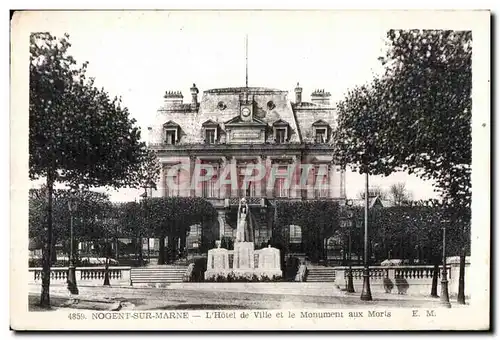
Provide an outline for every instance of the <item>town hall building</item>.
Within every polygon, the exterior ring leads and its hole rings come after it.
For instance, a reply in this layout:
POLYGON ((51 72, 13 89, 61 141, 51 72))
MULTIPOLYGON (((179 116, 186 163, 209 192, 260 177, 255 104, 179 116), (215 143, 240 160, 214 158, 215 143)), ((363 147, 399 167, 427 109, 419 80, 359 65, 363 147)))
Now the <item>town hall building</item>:
MULTIPOLYGON (((164 104, 158 109, 154 125, 149 128, 148 146, 157 153, 161 168, 160 180, 152 194, 153 197, 181 196, 186 197, 203 197, 215 207, 218 213, 218 221, 215 225, 206 227, 192 226, 186 239, 178 240, 178 245, 189 253, 212 248, 216 240, 235 238, 236 220, 234 212, 241 197, 245 197, 252 212, 252 237, 257 249, 271 240, 274 206, 278 200, 345 200, 345 175, 340 166, 334 164, 331 140, 336 117, 334 108, 330 102, 331 94, 323 89, 311 92, 310 101, 303 100, 303 90, 297 82, 293 100, 289 99, 287 91, 261 87, 243 87, 208 89, 199 96, 200 91, 195 84, 191 87, 189 101, 178 91, 167 91, 164 96, 164 104), (312 169, 307 175, 309 182, 315 182, 315 173, 322 169, 324 176, 321 184, 306 187, 285 185, 286 178, 278 177, 280 173, 286 172, 291 164, 296 169, 307 163, 312 169), (250 163, 276 169, 278 175, 274 181, 258 181, 241 185, 245 170, 250 163), (191 180, 199 164, 210 165, 215 169, 210 180, 204 181, 197 186, 181 185, 191 180), (237 169, 238 185, 217 185, 223 170, 229 164, 237 169), (182 164, 183 168, 172 168, 182 164)), ((300 252, 302 240, 300 226, 290 226, 289 241, 300 252)))

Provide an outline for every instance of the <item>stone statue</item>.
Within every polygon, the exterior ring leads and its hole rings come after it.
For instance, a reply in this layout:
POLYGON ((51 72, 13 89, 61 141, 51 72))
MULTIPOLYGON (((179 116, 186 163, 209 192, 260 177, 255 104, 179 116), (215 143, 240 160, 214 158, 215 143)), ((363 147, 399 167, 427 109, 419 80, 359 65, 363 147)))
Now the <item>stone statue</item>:
POLYGON ((239 202, 237 219, 237 223, 236 242, 245 242, 245 231, 247 227, 246 222, 247 224, 247 216, 249 212, 248 207, 248 205, 245 198, 243 197, 239 202))

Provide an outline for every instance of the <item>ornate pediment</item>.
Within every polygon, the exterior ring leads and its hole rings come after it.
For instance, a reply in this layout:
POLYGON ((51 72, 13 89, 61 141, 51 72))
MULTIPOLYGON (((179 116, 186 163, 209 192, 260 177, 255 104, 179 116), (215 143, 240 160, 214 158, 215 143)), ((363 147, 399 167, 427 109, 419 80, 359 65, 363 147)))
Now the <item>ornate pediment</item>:
POLYGON ((267 123, 258 118, 252 116, 250 120, 244 121, 241 116, 236 116, 230 120, 225 123, 225 127, 228 138, 227 141, 228 143, 235 144, 242 143, 240 144, 257 143, 264 143, 266 139, 266 131, 268 127, 267 123))
POLYGON ((202 124, 203 127, 217 127, 219 124, 216 122, 210 119, 208 120, 203 123, 202 124))
POLYGON ((179 124, 176 123, 171 120, 163 124, 163 127, 166 128, 178 128, 180 127, 179 124))
POLYGON ((225 123, 226 128, 227 127, 238 126, 246 126, 250 125, 267 127, 267 123, 262 120, 258 118, 254 117, 249 121, 246 121, 242 120, 241 116, 236 116, 230 120, 225 123))
POLYGON ((321 119, 320 119, 316 121, 311 125, 314 126, 328 126, 329 128, 329 124, 325 121, 321 119))
POLYGON ((277 126, 288 127, 289 125, 290 124, 282 119, 279 119, 273 123, 273 126, 277 126))

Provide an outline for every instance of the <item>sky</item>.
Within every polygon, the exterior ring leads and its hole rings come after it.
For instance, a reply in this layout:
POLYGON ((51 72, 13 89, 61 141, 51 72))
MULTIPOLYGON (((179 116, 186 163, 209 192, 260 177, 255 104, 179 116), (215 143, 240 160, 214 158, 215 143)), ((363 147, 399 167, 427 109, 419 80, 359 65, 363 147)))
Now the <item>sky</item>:
MULTIPOLYGON (((289 91, 289 99, 293 100, 295 87, 298 81, 304 90, 303 100, 308 101, 310 93, 317 89, 324 89, 332 94, 332 102, 342 100, 349 89, 365 83, 383 70, 377 58, 383 55, 385 34, 388 28, 384 21, 374 16, 368 17, 361 14, 341 15, 331 12, 234 12, 193 12, 55 12, 50 19, 50 32, 58 37, 68 32, 71 44, 70 54, 79 62, 89 61, 88 75, 95 78, 97 86, 103 87, 113 96, 120 96, 146 137, 147 127, 151 124, 167 90, 179 90, 183 92, 185 100, 189 100, 189 89, 195 82, 200 91, 222 87, 245 86, 245 35, 248 34, 248 73, 249 85, 276 88, 289 91)), ((387 177, 370 176, 370 186, 389 187, 392 183, 403 182, 416 200, 436 197, 431 183, 403 173, 397 173, 387 177)), ((364 176, 349 171, 346 175, 346 192, 348 197, 355 197, 364 189, 364 176)), ((107 191, 113 201, 130 201, 138 198, 140 191, 123 189, 118 191, 107 191)))

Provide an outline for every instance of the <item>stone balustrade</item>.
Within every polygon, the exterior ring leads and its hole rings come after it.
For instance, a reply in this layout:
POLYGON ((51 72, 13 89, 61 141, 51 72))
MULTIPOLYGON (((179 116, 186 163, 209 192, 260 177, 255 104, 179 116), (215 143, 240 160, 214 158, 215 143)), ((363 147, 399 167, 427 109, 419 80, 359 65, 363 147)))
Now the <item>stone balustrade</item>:
MULTIPOLYGON (((429 295, 431 290, 434 265, 416 266, 406 265, 404 266, 370 266, 370 287, 373 292, 381 292, 397 294, 422 295, 429 295)), ((457 294, 458 288, 459 266, 452 264, 447 264, 447 278, 449 282, 448 287, 451 296, 457 294)), ((334 267, 335 273, 335 282, 338 287, 342 289, 347 288, 348 272, 349 267, 345 266, 334 267)), ((363 281, 363 267, 359 266, 352 266, 352 272, 353 282, 356 292, 361 292, 363 281)), ((438 275, 438 294, 440 294, 440 287, 442 268, 440 265, 438 275)), ((468 285, 467 280, 468 266, 466 266, 466 285, 468 285)), ((466 291, 470 292, 466 286, 466 291)))
MULTIPOLYGON (((432 266, 370 266, 370 278, 374 279, 374 280, 386 278, 394 278, 398 277, 406 279, 432 279, 434 267, 432 266)), ((356 279, 363 280, 363 267, 359 266, 352 267, 352 271, 353 279, 356 280, 356 279)), ((344 276, 347 278, 347 272, 348 266, 344 267, 335 267, 336 271, 342 271, 344 276)), ((451 266, 446 266, 450 271, 451 266)), ((442 274, 439 271, 438 278, 442 274)))
MULTIPOLYGON (((79 267, 75 268, 77 284, 80 285, 87 285, 91 286, 98 285, 102 285, 104 280, 106 270, 104 266, 100 267, 79 267)), ((112 266, 108 267, 110 283, 112 285, 117 285, 126 286, 131 284, 131 267, 119 266, 112 266)), ((51 284, 66 284, 68 275, 68 267, 52 267, 50 272, 51 280, 51 284)), ((30 283, 41 283, 42 275, 42 268, 29 268, 30 278, 30 283)))

